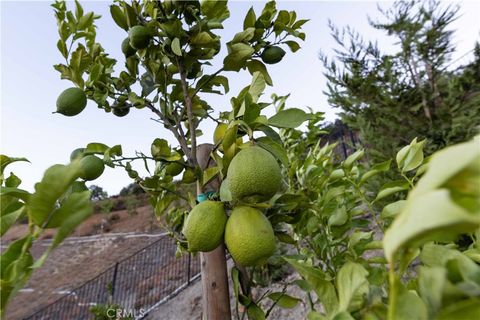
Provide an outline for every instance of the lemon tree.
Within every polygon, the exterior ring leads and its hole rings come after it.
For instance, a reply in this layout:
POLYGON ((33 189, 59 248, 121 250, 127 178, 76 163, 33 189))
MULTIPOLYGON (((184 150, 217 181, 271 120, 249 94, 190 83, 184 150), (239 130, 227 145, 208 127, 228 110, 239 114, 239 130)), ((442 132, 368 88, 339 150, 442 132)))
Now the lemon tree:
MULTIPOLYGON (((18 188, 20 180, 13 176, 2 180, 2 211, 5 198, 12 203, 2 214, 2 233, 19 218, 27 216, 33 226, 28 236, 12 244, 2 256, 2 311, 9 297, 27 281, 32 269, 41 266, 47 255, 34 262, 30 252, 31 245, 45 229, 57 229, 51 250, 91 213, 88 191, 84 191, 84 181, 95 179, 103 173, 105 167, 121 168, 149 194, 157 216, 165 215, 166 226, 178 242, 178 255, 190 249, 201 251, 204 260, 219 259, 220 270, 203 269, 202 279, 205 283, 205 301, 216 301, 203 307, 205 316, 212 319, 226 319, 231 317, 225 257, 208 251, 224 252, 224 228, 221 222, 231 214, 233 208, 247 205, 261 213, 266 227, 268 219, 265 209, 280 187, 279 163, 285 165, 286 155, 277 128, 300 126, 311 115, 299 109, 288 109, 276 99, 259 101, 267 85, 274 85, 265 63, 277 62, 280 47, 282 58, 286 49, 296 52, 305 36, 301 29, 306 20, 299 20, 295 12, 277 8, 275 1, 267 2, 258 13, 252 8, 245 13, 244 21, 232 39, 221 39, 218 32, 230 15, 227 1, 118 1, 110 5, 110 16, 124 35, 118 46, 125 57, 117 62, 96 39, 98 14, 85 12, 79 1, 71 4, 56 0, 52 5, 58 28, 59 39, 56 44, 62 62, 54 66, 60 77, 74 85, 58 96, 56 113, 72 117, 82 112, 104 112, 127 118, 133 112, 144 113, 146 119, 154 117, 161 127, 174 135, 175 144, 153 136, 150 150, 124 157, 121 145, 109 146, 95 141, 74 151, 68 165, 56 165, 49 169, 32 194, 18 188), (259 178, 271 173, 274 179, 267 190, 261 190, 262 182, 258 180, 252 193, 239 184, 235 174, 239 169, 232 169, 232 194, 236 199, 221 201, 211 186, 215 180, 228 180, 229 166, 238 153, 240 160, 249 148, 256 151, 265 167, 259 178), (208 102, 208 95, 229 93, 229 76, 241 71, 250 74, 252 79, 242 91, 231 95, 232 106, 228 113, 220 116, 208 102), (213 149, 205 156, 215 165, 201 166, 197 138, 200 134, 200 123, 211 119, 222 124, 213 142, 213 149), (207 246, 195 247, 195 237, 216 224, 214 241, 207 246), (220 210, 203 211, 204 200, 217 202, 225 208, 225 215, 219 215, 220 210), (205 229, 194 227, 197 215, 213 223, 205 229), (197 195, 185 192, 180 184, 197 183, 197 195), (221 275, 214 291, 210 282, 213 275, 221 275), (137 171, 136 162, 146 167, 147 175, 137 171), (274 54, 264 53, 267 48, 276 48, 274 54), (180 199, 185 206, 171 206, 180 199), (218 70, 211 67, 213 59, 217 62, 218 70), (183 227, 186 237, 181 233, 183 227)), ((260 260, 266 260, 273 252, 272 224, 269 230, 269 249, 260 260)), ((2 171, 10 163, 22 159, 2 157, 2 171)), ((257 310, 253 302, 247 310, 257 310)))
POLYGON ((20 178, 4 170, 13 163, 29 160, 1 155, 1 235, 20 218, 28 219, 30 228, 24 236, 10 244, 1 257, 2 313, 10 298, 27 282, 33 270, 41 266, 51 251, 93 212, 85 182, 99 177, 106 167, 121 168, 148 193, 157 215, 177 242, 177 255, 198 250, 207 267, 202 269, 204 296, 204 316, 209 319, 228 319, 232 318, 227 276, 231 275, 238 316, 265 320, 274 307, 293 308, 301 301, 285 292, 289 286, 298 286, 307 293, 308 319, 440 319, 471 318, 480 313, 479 250, 479 140, 475 140, 447 148, 430 157, 423 156, 424 140, 416 139, 397 153, 396 158, 373 164, 366 160, 364 150, 357 150, 344 159, 338 159, 334 150, 336 146, 325 143, 320 128, 324 115, 286 106, 288 96, 264 95, 265 87, 274 85, 267 66, 282 62, 287 51, 296 52, 305 38, 302 27, 308 20, 298 19, 296 12, 278 8, 274 1, 267 2, 260 11, 248 10, 233 39, 221 39, 218 33, 230 15, 227 1, 116 1, 110 5, 111 17, 123 35, 118 46, 124 55, 118 64, 96 39, 98 14, 86 12, 78 1, 68 7, 66 2, 53 2, 59 37, 57 46, 63 62, 54 66, 61 78, 73 84, 57 98, 57 113, 70 117, 85 111, 103 112, 126 118, 134 112, 152 118, 175 137, 175 143, 153 136, 150 149, 125 156, 120 145, 110 146, 94 141, 73 151, 68 164, 57 164, 47 169, 32 193, 22 190, 20 178), (253 290, 262 290, 262 279, 273 270, 280 271, 287 264, 294 268, 302 278, 289 283, 283 282, 284 290, 257 295, 253 290), (32 245, 47 229, 56 231, 51 246, 36 261, 31 253, 32 245), (229 75, 236 77, 238 72, 246 72, 252 77, 238 93, 229 93, 229 75), (229 95, 231 104, 227 111, 218 114, 208 100, 212 94, 229 95), (198 145, 201 122, 218 126, 210 145, 198 145), (396 170, 402 179, 389 182, 378 188, 370 181, 390 170, 396 170), (235 266, 227 271, 225 249, 232 255, 235 266), (189 184, 195 184, 197 193, 190 192, 189 184), (137 163, 146 168, 145 173, 139 172, 137 163), (209 268, 212 262, 219 268, 209 268))

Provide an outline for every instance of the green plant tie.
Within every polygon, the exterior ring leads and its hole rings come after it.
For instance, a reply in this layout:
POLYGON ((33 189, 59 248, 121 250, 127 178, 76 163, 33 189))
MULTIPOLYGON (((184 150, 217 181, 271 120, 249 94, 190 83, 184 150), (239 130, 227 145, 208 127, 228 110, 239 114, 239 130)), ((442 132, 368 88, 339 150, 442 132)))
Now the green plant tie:
POLYGON ((204 201, 208 200, 208 196, 207 195, 202 193, 202 194, 197 195, 197 200, 199 203, 204 201))

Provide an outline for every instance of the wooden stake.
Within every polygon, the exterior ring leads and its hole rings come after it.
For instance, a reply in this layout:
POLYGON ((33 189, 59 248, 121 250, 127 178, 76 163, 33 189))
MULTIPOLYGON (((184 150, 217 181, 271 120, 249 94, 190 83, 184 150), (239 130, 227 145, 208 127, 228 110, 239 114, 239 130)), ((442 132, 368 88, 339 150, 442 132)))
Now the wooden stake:
MULTIPOLYGON (((231 320, 230 299, 228 284, 228 274, 225 253, 225 247, 223 243, 218 247, 210 252, 200 254, 201 264, 201 272, 203 295, 203 320, 231 320)), ((210 156, 213 149, 213 144, 203 144, 198 146, 196 151, 198 163, 202 171, 209 167, 217 165, 210 156)), ((209 191, 218 191, 220 184, 220 179, 215 179, 203 188, 198 182, 197 185, 197 195, 209 191)))

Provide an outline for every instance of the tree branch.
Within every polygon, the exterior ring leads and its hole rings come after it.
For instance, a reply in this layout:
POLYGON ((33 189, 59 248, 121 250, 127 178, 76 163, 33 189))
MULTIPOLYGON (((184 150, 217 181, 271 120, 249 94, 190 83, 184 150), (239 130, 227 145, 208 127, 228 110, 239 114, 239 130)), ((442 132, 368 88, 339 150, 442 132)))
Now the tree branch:
POLYGON ((188 159, 192 166, 197 167, 198 163, 196 155, 197 142, 196 141, 196 131, 195 133, 196 127, 195 118, 193 114, 192 99, 189 93, 188 88, 188 84, 186 78, 186 71, 184 67, 183 62, 177 58, 177 63, 179 70, 184 98, 184 101, 187 114, 188 122, 189 122, 190 140, 191 148, 189 154, 188 159))
POLYGON ((168 120, 160 111, 151 104, 151 102, 147 101, 146 103, 146 107, 150 109, 153 112, 162 120, 165 127, 166 128, 172 132, 179 143, 182 150, 189 159, 191 157, 191 153, 184 135, 179 132, 178 128, 170 124, 168 120))

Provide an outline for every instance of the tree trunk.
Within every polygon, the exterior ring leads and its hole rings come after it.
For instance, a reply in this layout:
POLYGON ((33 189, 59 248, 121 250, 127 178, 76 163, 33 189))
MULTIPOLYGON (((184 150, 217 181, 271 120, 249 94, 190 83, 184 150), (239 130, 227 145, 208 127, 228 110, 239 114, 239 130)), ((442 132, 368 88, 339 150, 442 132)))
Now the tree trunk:
MULTIPOLYGON (((219 247, 210 252, 200 254, 201 266, 201 272, 203 295, 203 320, 231 320, 230 300, 228 284, 228 276, 224 244, 222 243, 219 247)), ((196 151, 198 163, 202 171, 209 167, 216 165, 210 155, 213 148, 213 144, 203 144, 198 146, 196 151)), ((201 194, 208 191, 218 191, 221 181, 217 178, 204 187, 197 183, 197 194, 201 194)))

